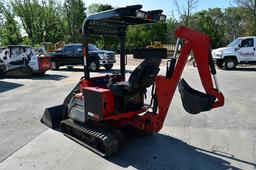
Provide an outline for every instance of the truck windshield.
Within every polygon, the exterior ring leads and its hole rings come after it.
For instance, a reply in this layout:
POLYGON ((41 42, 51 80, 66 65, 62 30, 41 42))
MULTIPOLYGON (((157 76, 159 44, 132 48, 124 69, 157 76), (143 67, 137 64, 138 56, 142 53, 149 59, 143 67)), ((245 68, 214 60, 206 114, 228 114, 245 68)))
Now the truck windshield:
POLYGON ((96 46, 92 44, 88 44, 88 47, 89 51, 94 51, 99 50, 96 46))
POLYGON ((236 47, 241 43, 242 39, 235 39, 235 40, 231 42, 228 46, 229 47, 236 47))

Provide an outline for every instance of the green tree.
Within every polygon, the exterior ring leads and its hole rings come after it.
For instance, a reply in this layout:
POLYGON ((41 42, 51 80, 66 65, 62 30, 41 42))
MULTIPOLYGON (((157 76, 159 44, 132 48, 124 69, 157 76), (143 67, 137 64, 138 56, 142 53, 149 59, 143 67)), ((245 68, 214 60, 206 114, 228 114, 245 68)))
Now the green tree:
POLYGON ((167 27, 166 23, 156 22, 158 23, 148 24, 138 25, 134 26, 130 26, 128 27, 126 39, 127 47, 131 49, 137 47, 144 47, 152 42, 156 41, 160 41, 164 43, 167 42, 167 27))
POLYGON ((15 18, 15 14, 13 13, 11 8, 9 5, 5 5, 2 3, 0 3, 0 12, 2 15, 1 19, 2 21, 0 27, 0 32, 1 38, 0 38, 2 46, 3 45, 8 45, 12 44, 12 45, 21 43, 22 38, 21 40, 20 28, 17 21, 13 18, 15 18))
POLYGON ((38 7, 39 5, 37 1, 27 0, 12 0, 11 3, 15 13, 21 20, 23 27, 31 40, 33 46, 35 44, 36 40, 36 33, 37 33, 35 21, 36 21, 39 15, 39 11, 40 11, 38 7))
POLYGON ((108 4, 100 4, 94 3, 88 6, 88 13, 91 14, 99 12, 109 10, 114 8, 110 5, 108 4))
POLYGON ((64 39, 65 32, 63 19, 61 15, 61 8, 58 7, 58 3, 57 5, 53 0, 49 0, 48 3, 45 1, 43 1, 41 9, 45 11, 41 14, 41 23, 42 23, 41 27, 43 34, 43 40, 47 42, 56 42, 60 41, 64 39))
MULTIPOLYGON (((96 36, 92 37, 91 38, 91 42, 95 43, 96 45, 97 46, 101 48, 115 50, 113 49, 117 49, 118 45, 118 40, 116 38, 110 37, 105 37, 101 36, 95 37, 96 36)), ((109 10, 114 8, 110 5, 108 4, 100 4, 94 3, 90 5, 89 5, 87 10, 89 14, 93 14, 99 12, 100 12, 104 11, 109 10)))
POLYGON ((246 14, 244 10, 245 9, 243 9, 239 7, 228 7, 230 8, 226 8, 224 12, 224 18, 225 36, 225 40, 227 43, 229 39, 230 40, 234 39, 239 36, 241 36, 246 32, 246 28, 244 18, 246 18, 246 14))
POLYGON ((176 19, 170 18, 166 20, 167 30, 167 42, 171 44, 175 44, 176 39, 176 35, 175 34, 177 26, 178 28, 178 23, 174 20, 176 19))
POLYGON ((57 4, 52 0, 45 1, 33 0, 13 0, 11 1, 12 9, 13 7, 15 13, 20 19, 22 23, 23 28, 26 32, 33 45, 38 44, 44 41, 49 41, 56 42, 63 39, 63 26, 60 17, 61 17, 58 13, 57 8, 57 4))
POLYGON ((245 10, 244 12, 246 13, 246 17, 244 18, 245 24, 246 29, 247 27, 246 34, 247 35, 255 35, 256 33, 256 0, 234 0, 234 1, 237 5, 245 10))
POLYGON ((223 25, 224 21, 224 17, 222 12, 220 8, 215 8, 211 9, 205 10, 195 13, 195 14, 191 16, 191 19, 189 25, 196 30, 200 31, 208 35, 211 39, 212 48, 216 48, 222 46, 223 44, 224 30, 225 30, 223 25))
POLYGON ((237 5, 246 9, 255 17, 256 17, 256 0, 234 0, 234 1, 237 5))
POLYGON ((82 37, 80 33, 84 19, 86 16, 85 11, 86 9, 84 4, 82 0, 65 0, 64 5, 64 11, 68 29, 69 36, 68 39, 71 42, 81 42, 81 39, 82 37))

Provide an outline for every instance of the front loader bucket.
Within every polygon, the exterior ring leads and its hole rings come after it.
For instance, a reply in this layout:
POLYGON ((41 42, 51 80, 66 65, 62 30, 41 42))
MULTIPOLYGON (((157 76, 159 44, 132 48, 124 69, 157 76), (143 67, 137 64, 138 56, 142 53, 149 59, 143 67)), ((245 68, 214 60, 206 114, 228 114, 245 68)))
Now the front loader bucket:
POLYGON ((190 87, 184 79, 183 79, 179 81, 178 88, 180 93, 183 106, 186 111, 191 114, 197 114, 204 111, 208 111, 212 109, 212 106, 215 101, 216 98, 213 96, 205 94, 190 87))
POLYGON ((59 105, 54 107, 48 108, 46 108, 44 113, 41 119, 41 122, 49 127, 53 129, 57 128, 62 120, 64 120, 65 116, 64 106, 63 105, 59 105))

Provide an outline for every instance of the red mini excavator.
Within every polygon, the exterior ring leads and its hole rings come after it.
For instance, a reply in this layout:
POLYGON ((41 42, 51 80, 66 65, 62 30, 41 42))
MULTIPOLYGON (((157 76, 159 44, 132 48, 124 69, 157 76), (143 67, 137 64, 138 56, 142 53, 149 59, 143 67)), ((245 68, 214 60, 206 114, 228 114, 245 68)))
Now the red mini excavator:
POLYGON ((166 16, 162 14, 162 10, 157 10, 145 12, 141 10, 142 5, 136 5, 111 10, 88 16, 84 21, 83 28, 83 32, 84 76, 77 85, 66 98, 62 105, 46 109, 42 118, 41 122, 52 128, 60 128, 64 134, 82 145, 102 156, 108 156, 117 151, 124 137, 123 133, 126 129, 145 134, 151 134, 154 132, 159 132, 163 126, 170 104, 177 86, 181 95, 182 102, 186 111, 192 114, 195 114, 223 106, 224 102, 224 98, 219 89, 216 77, 216 72, 211 54, 209 37, 203 34, 184 27, 178 28, 176 32, 177 40, 176 48, 173 57, 167 61, 166 75, 158 75, 160 68, 161 56, 154 54, 148 54, 143 62, 132 72, 126 81, 125 60, 125 31, 129 25, 146 24, 165 21, 166 16), (88 55, 88 43, 91 35, 111 36, 118 37, 120 41, 120 73, 94 77, 90 77, 90 70, 87 64, 91 61, 88 55), (187 61, 188 55, 192 49, 196 64, 198 69, 205 93, 200 92, 191 88, 184 79, 180 79, 182 73, 187 61), (144 100, 148 88, 152 90, 151 102, 148 105, 144 100), (179 56, 176 54, 181 43, 182 45, 179 56))

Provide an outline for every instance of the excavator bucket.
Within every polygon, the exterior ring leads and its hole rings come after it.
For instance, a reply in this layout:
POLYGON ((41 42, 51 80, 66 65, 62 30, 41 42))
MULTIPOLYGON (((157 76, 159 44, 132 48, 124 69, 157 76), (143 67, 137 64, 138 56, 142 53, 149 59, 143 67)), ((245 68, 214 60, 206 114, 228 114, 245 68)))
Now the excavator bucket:
POLYGON ((212 106, 215 101, 216 98, 213 96, 205 94, 190 87, 187 82, 183 79, 179 80, 178 89, 180 93, 183 106, 186 111, 191 114, 197 114, 201 112, 208 111, 212 109, 212 106))
POLYGON ((54 129, 59 127, 60 123, 65 117, 64 107, 63 105, 59 105, 54 107, 48 108, 46 108, 44 113, 41 119, 41 122, 51 128, 54 129))

